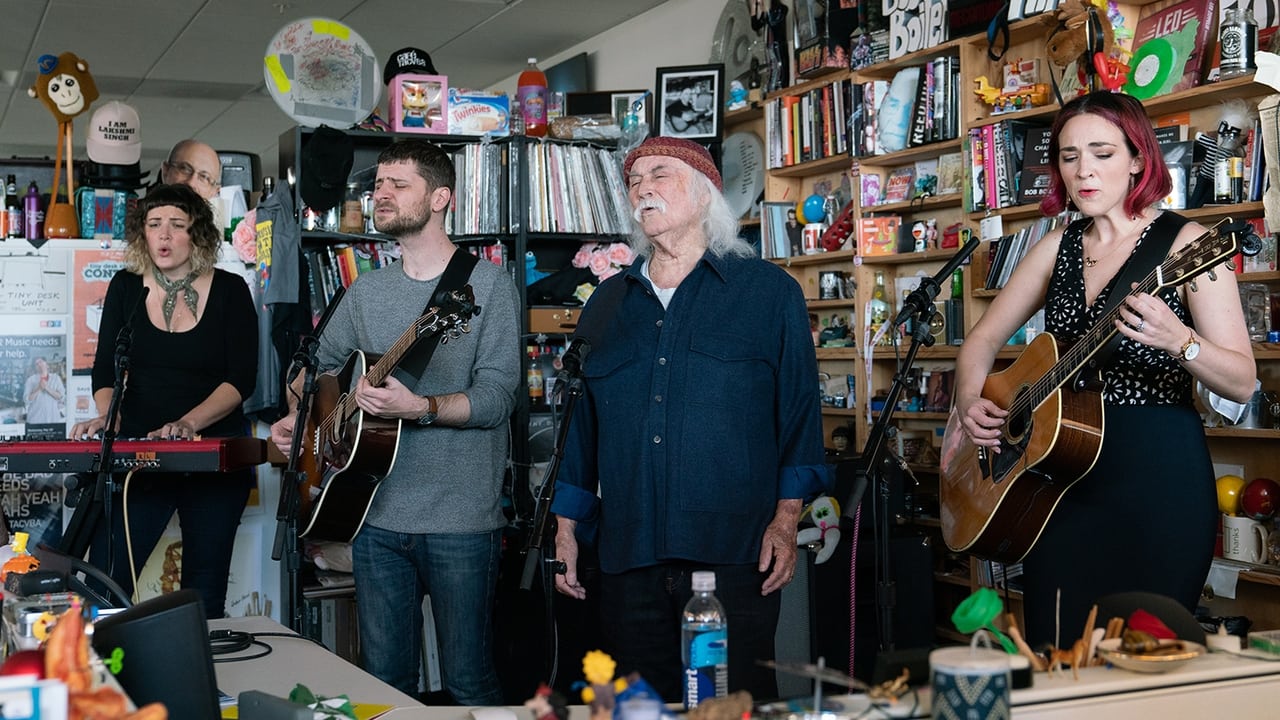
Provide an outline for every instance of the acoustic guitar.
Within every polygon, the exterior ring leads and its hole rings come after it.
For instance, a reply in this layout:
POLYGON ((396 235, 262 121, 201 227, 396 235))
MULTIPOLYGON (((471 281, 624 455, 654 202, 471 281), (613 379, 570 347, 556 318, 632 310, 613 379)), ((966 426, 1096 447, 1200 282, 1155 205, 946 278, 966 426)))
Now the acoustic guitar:
MULTIPOLYGON (((1099 384, 1082 377, 1090 360, 1117 332, 1114 324, 1122 304, 1115 306, 1063 354, 1051 333, 1039 334, 1010 367, 987 377, 981 395, 1008 412, 999 441, 1000 452, 973 444, 953 411, 944 434, 940 487, 942 537, 950 549, 1005 563, 1020 562, 1034 545, 1064 493, 1093 467, 1099 455, 1103 436, 1103 404, 1099 384)), ((1142 280, 1132 294, 1181 285, 1208 271, 1240 250, 1236 233, 1221 234, 1232 221, 1228 217, 1161 263, 1142 280)))
POLYGON ((401 419, 376 417, 360 410, 351 394, 359 378, 364 377, 371 385, 380 386, 421 339, 437 335, 441 345, 470 331, 469 319, 479 313, 470 285, 449 294, 447 300, 420 316, 383 355, 354 351, 340 368, 316 377, 316 390, 304 433, 297 436, 304 444, 300 451, 299 469, 306 473, 299 489, 300 515, 306 521, 300 537, 349 543, 360 529, 382 480, 393 468, 399 444, 401 419))

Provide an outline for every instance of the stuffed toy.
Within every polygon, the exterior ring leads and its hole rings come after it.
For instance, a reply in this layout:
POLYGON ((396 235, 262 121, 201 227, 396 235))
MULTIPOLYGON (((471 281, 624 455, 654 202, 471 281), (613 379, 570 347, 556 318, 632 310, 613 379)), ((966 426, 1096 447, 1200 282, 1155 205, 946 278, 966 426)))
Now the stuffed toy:
POLYGON ((832 497, 822 496, 815 500, 802 512, 801 521, 809 518, 815 526, 800 530, 797 536, 797 546, 817 545, 818 549, 814 564, 822 564, 830 558, 841 538, 839 505, 832 497))
POLYGON ((58 203, 64 154, 67 174, 66 198, 74 198, 74 182, 72 168, 73 118, 85 112, 99 96, 94 80, 88 69, 88 63, 71 52, 65 52, 58 56, 42 55, 37 62, 39 73, 35 85, 28 89, 29 96, 43 102, 53 115, 59 127, 53 184, 50 191, 50 203, 45 213, 45 238, 68 238, 76 236, 79 231, 75 210, 70 203, 58 203))
POLYGON ((1075 62, 1080 79, 1080 87, 1086 91, 1090 89, 1089 77, 1095 77, 1103 87, 1112 90, 1118 89, 1124 82, 1128 70, 1112 57, 1116 48, 1114 30, 1107 11, 1105 0, 1064 0, 1055 11, 1057 22, 1048 32, 1045 40, 1046 54, 1052 65, 1065 69, 1075 62))

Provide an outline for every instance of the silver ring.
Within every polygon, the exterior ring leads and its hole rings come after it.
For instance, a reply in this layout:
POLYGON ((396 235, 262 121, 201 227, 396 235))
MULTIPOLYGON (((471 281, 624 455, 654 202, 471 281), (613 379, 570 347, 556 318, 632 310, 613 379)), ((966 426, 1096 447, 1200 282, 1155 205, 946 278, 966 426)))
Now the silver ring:
POLYGON ((1141 318, 1138 324, 1135 329, 1137 333, 1142 333, 1144 328, 1145 320, 1141 318))

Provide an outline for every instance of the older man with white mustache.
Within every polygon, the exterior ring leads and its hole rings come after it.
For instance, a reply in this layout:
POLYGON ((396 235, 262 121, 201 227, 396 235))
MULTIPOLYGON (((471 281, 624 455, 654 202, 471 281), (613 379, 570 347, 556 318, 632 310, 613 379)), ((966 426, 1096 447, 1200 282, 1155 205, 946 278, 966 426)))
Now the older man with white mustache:
POLYGON ((570 428, 552 510, 557 515, 556 552, 565 569, 554 581, 560 593, 582 600, 589 590, 599 598, 602 633, 622 675, 636 670, 668 701, 681 700, 681 610, 692 594, 691 572, 713 570, 733 641, 728 643, 728 690, 747 689, 757 698, 777 696, 774 673, 756 662, 773 659, 780 592, 795 574, 797 523, 803 504, 832 485, 823 457, 823 433, 818 396, 813 387, 816 360, 802 288, 780 268, 763 260, 737 234, 737 222, 723 197, 721 176, 708 150, 686 139, 651 137, 629 154, 623 165, 635 222, 631 240, 638 259, 629 269, 603 282, 585 308, 577 332, 593 348, 582 364, 583 394, 570 428), (579 564, 579 541, 597 543, 601 569, 598 586, 584 581, 589 576, 579 564))

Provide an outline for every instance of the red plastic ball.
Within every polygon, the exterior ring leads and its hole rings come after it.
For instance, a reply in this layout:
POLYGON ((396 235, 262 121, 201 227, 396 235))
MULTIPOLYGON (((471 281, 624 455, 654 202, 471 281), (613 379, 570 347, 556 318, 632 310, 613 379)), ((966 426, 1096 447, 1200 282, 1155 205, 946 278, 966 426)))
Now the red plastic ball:
POLYGON ((1259 477, 1249 482, 1242 491, 1240 504, 1242 513, 1255 520, 1262 521, 1269 519, 1275 515, 1280 506, 1280 484, 1268 478, 1259 477))

